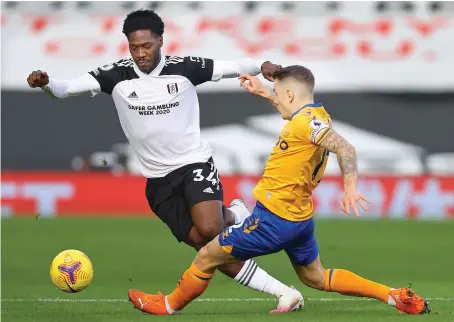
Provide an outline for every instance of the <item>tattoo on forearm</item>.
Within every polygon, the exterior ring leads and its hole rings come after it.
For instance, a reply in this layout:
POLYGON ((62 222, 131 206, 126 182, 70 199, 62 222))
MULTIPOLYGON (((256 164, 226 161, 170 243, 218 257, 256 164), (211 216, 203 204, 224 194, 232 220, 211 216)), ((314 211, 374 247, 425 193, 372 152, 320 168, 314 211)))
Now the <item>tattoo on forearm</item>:
POLYGON ((345 186, 352 184, 356 184, 358 174, 357 169, 357 161, 355 148, 346 140, 340 135, 331 129, 326 135, 324 139, 319 145, 324 148, 331 152, 336 153, 338 161, 343 177, 345 186))
POLYGON ((344 181, 344 186, 349 186, 353 184, 356 184, 358 173, 357 175, 356 157, 343 156, 339 155, 338 156, 338 162, 342 172, 344 181))
POLYGON ((278 108, 278 103, 277 98, 275 94, 273 92, 269 91, 269 97, 268 95, 267 100, 271 102, 274 106, 276 108, 278 108))

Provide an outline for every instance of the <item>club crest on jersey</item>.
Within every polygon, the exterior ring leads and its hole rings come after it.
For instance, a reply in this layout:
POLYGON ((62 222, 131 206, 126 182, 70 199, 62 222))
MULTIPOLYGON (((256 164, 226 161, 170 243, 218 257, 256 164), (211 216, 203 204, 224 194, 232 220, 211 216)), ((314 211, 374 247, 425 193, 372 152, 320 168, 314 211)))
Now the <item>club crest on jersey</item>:
POLYGON ((167 84, 168 93, 171 95, 176 95, 178 92, 178 87, 177 83, 169 83, 171 84, 167 84))
POLYGON ((310 138, 312 142, 314 142, 318 135, 325 129, 330 127, 329 125, 320 120, 317 120, 315 117, 311 120, 310 125, 312 129, 310 138))

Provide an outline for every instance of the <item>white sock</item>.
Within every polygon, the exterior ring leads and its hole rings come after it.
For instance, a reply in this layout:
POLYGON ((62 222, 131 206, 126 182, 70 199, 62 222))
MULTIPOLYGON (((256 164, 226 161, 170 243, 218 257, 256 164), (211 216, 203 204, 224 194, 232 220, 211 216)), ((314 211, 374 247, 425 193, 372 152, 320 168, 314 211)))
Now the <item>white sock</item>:
MULTIPOLYGON (((388 296, 388 305, 390 305, 396 307, 396 302, 389 294, 388 296)), ((391 288, 391 290, 394 290, 394 288, 391 288)))
POLYGON ((170 316, 171 315, 180 314, 181 312, 182 311, 178 311, 174 310, 171 308, 169 303, 168 302, 168 296, 165 296, 165 305, 166 309, 170 316))
POLYGON ((285 293, 293 290, 271 276, 257 265, 252 259, 246 261, 243 267, 234 279, 239 282, 239 283, 252 289, 272 295, 276 297, 279 297, 285 293))
POLYGON ((251 215, 251 214, 248 209, 244 203, 238 200, 234 200, 228 209, 232 211, 235 217, 235 224, 238 224, 251 215))

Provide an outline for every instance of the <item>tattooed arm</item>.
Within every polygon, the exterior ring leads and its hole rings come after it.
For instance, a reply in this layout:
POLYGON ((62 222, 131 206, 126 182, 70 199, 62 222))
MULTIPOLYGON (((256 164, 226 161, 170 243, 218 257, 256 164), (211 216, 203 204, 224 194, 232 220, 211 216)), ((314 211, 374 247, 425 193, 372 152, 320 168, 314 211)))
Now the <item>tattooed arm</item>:
POLYGON ((358 178, 357 161, 355 148, 344 138, 332 129, 328 129, 324 135, 322 133, 322 139, 317 144, 331 152, 336 153, 339 165, 342 173, 344 184, 344 196, 341 202, 341 208, 345 213, 349 214, 350 210, 350 206, 352 206, 356 216, 360 216, 356 206, 356 202, 367 212, 367 207, 362 202, 362 200, 370 203, 365 197, 356 190, 357 178, 358 178))
POLYGON ((320 146, 337 155, 339 166, 341 170, 344 182, 344 188, 347 189, 350 187, 356 187, 356 184, 358 176, 357 165, 356 150, 347 140, 337 133, 332 129, 328 129, 323 140, 319 144, 320 146))
POLYGON ((240 86, 246 89, 251 93, 257 96, 264 98, 273 104, 276 109, 278 106, 277 96, 263 84, 257 77, 244 74, 240 76, 240 86))
POLYGON ((265 95, 263 97, 269 101, 277 110, 278 107, 278 103, 277 98, 273 91, 267 89, 267 91, 265 95))

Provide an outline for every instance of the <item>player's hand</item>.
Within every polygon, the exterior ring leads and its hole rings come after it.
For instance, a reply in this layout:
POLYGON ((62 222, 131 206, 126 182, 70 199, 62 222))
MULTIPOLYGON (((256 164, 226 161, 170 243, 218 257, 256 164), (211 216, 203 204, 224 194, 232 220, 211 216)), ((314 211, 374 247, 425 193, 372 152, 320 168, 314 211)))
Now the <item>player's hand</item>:
POLYGON ((239 77, 240 81, 240 86, 244 88, 250 93, 259 96, 265 97, 268 95, 269 91, 266 87, 256 76, 252 76, 247 74, 244 74, 239 77))
POLYGON ((360 193, 355 189, 357 188, 350 188, 345 190, 344 196, 341 202, 341 208, 343 212, 349 215, 350 213, 350 207, 352 207, 356 216, 360 216, 360 215, 358 211, 357 204, 359 204, 364 211, 368 210, 367 204, 366 206, 364 202, 366 202, 370 204, 370 201, 360 193))
POLYGON ((29 86, 33 88, 40 87, 47 85, 49 82, 49 77, 46 72, 45 72, 38 70, 39 71, 34 71, 28 76, 27 81, 29 86))
POLYGON ((261 72, 265 79, 272 82, 274 81, 273 74, 277 71, 283 68, 282 67, 281 65, 272 64, 272 63, 268 61, 264 63, 263 63, 261 67, 261 72))

